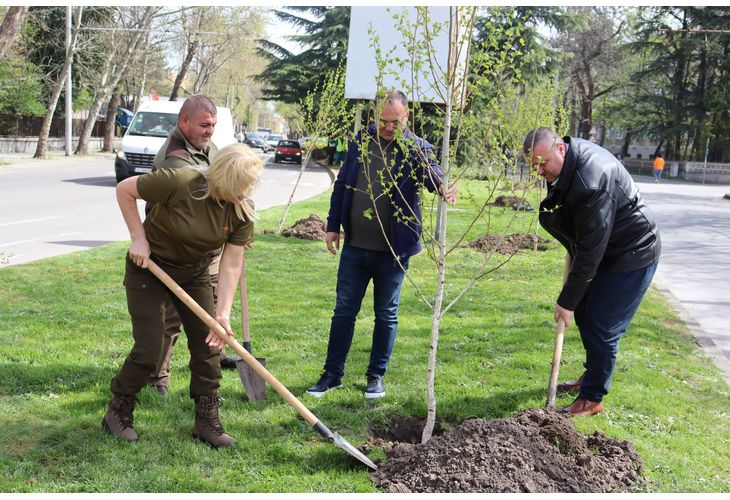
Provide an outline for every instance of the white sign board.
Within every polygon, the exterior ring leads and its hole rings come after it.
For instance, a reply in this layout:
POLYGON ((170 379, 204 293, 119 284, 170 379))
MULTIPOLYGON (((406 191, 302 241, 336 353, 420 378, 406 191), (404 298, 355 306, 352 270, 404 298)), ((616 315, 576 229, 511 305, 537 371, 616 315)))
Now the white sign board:
MULTIPOLYGON (((358 7, 352 6, 351 11, 346 73, 345 98, 374 100, 377 90, 378 63, 376 59, 375 36, 383 54, 390 58, 397 57, 407 61, 411 61, 410 49, 398 28, 395 16, 406 14, 409 23, 417 30, 416 37, 425 37, 424 26, 417 24, 417 11, 415 7, 358 7), (376 32, 369 34, 371 28, 376 32)), ((434 76, 428 73, 427 64, 416 76, 412 75, 412 64, 402 64, 397 67, 387 66, 383 72, 383 84, 386 89, 393 88, 404 91, 410 100, 443 104, 444 100, 436 89, 437 82, 443 82, 443 76, 434 76), (397 75, 414 89, 406 89, 393 73, 397 75)), ((433 30, 433 25, 442 27, 432 41, 432 57, 438 67, 447 69, 449 37, 449 7, 428 7, 429 31, 433 30)))

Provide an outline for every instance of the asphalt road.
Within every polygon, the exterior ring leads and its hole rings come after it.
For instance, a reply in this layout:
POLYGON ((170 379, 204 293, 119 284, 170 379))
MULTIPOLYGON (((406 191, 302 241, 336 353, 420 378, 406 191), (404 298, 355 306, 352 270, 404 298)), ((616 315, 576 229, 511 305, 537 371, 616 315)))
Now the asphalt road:
MULTIPOLYGON (((51 256, 69 253, 118 241, 129 240, 129 235, 116 203, 113 154, 102 154, 89 157, 70 157, 60 156, 50 160, 36 160, 18 156, 3 156, 0 168, 0 267, 28 262, 51 256)), ((262 156, 267 161, 260 184, 253 197, 258 209, 286 204, 299 171, 299 164, 271 164, 272 154, 262 156)), ((314 163, 305 172, 296 194, 295 201, 311 197, 327 190, 331 185, 331 177, 327 170, 314 163)), ((140 214, 144 205, 139 202, 140 214)))
POLYGON ((656 215, 662 240, 662 253, 653 284, 667 295, 701 345, 724 374, 726 380, 730 385, 730 332, 727 327, 730 316, 730 200, 722 198, 726 193, 730 193, 730 186, 706 185, 667 181, 655 184, 653 178, 637 178, 637 184, 647 203, 656 215))

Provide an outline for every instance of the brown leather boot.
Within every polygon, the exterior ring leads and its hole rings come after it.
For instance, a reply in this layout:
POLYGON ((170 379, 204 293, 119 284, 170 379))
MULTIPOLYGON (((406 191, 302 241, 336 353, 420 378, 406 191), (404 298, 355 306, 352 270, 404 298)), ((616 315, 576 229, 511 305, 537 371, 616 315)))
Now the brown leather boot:
POLYGON ((102 426, 105 431, 111 435, 131 442, 136 442, 139 438, 133 427, 133 413, 136 402, 135 396, 123 395, 118 395, 114 394, 102 422, 102 426))
POLYGON ((209 396, 199 396, 196 401, 196 415, 194 427, 192 433, 193 437, 209 444, 215 448, 233 446, 236 444, 236 440, 227 434, 221 424, 219 418, 218 407, 222 405, 222 398, 216 395, 209 396))

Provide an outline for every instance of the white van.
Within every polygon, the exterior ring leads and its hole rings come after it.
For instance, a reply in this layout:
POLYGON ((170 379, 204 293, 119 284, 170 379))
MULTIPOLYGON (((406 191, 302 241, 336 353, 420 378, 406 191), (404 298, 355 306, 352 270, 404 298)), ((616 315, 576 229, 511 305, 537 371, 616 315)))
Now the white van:
MULTIPOLYGON (((148 101, 142 104, 132 119, 127 130, 122 139, 121 148, 116 154, 115 163, 116 181, 120 182, 130 176, 151 172, 155 156, 166 140, 169 134, 177 124, 177 118, 183 101, 148 101)), ((228 108, 217 107, 217 123, 211 140, 219 149, 236 142, 231 113, 228 108)))

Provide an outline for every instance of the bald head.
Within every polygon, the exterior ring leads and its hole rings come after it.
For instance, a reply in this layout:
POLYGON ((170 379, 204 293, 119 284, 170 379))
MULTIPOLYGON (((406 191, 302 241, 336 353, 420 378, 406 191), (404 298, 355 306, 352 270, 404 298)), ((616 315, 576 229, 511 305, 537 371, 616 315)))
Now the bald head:
POLYGON ((566 153, 566 147, 564 141, 551 129, 547 127, 539 127, 541 128, 531 130, 527 135, 523 144, 523 149, 525 156, 528 161, 536 170, 538 175, 544 177, 547 181, 551 183, 555 182, 560 175, 564 164, 566 153))
POLYGON ((551 146, 558 142, 562 142, 562 140, 558 134, 549 127, 538 127, 540 128, 530 130, 526 136, 523 145, 523 151, 526 156, 529 157, 534 147, 539 144, 549 142, 551 146))
POLYGON ((178 115, 178 128, 185 137, 196 149, 203 150, 208 146, 217 122, 216 116, 217 110, 213 102, 209 97, 202 95, 193 95, 185 100, 178 115))
POLYGON ((178 121, 184 115, 191 117, 197 113, 202 111, 215 116, 217 113, 217 108, 211 99, 207 96, 197 94, 199 95, 193 95, 187 98, 183 103, 178 115, 178 121))

